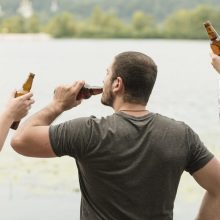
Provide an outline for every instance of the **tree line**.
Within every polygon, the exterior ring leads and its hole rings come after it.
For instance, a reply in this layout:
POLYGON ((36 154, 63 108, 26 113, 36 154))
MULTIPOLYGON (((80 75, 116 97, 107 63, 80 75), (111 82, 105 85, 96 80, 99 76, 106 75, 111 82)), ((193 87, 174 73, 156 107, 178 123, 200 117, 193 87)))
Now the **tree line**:
MULTIPOLYGON (((121 20, 129 21, 134 11, 138 11, 141 10, 148 14, 150 14, 154 17, 156 21, 160 21, 164 20, 167 16, 177 10, 183 8, 187 9, 191 9, 195 7, 199 4, 208 4, 215 7, 215 6, 219 5, 219 0, 177 0, 179 1, 173 0, 136 0, 99 0, 28 0, 32 3, 33 9, 42 19, 47 19, 54 15, 54 13, 51 9, 52 2, 56 2, 58 6, 58 12, 67 11, 74 14, 76 18, 83 19, 89 17, 93 8, 98 5, 102 10, 109 10, 113 11, 118 15, 121 20)), ((6 16, 10 16, 14 15, 19 12, 17 10, 22 0, 0 0, 0 4, 6 16)))
POLYGON ((128 22, 121 19, 112 11, 105 11, 96 5, 91 14, 88 18, 78 19, 71 12, 63 12, 55 15, 48 20, 41 19, 38 13, 29 18, 24 18, 18 15, 0 19, 0 33, 36 33, 45 32, 56 38, 166 38, 189 39, 203 39, 208 37, 204 30, 203 24, 206 20, 210 20, 216 29, 220 34, 220 8, 204 5, 200 5, 193 9, 186 9, 178 10, 171 14, 162 21, 158 23, 152 15, 147 14, 140 10, 134 12, 128 22))

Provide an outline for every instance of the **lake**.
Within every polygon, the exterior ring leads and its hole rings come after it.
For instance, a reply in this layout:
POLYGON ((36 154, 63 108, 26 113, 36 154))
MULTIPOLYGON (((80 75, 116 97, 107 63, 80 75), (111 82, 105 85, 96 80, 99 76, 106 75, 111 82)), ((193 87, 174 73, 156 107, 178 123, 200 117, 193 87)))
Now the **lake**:
MULTIPOLYGON (((199 135, 208 148, 220 159, 219 147, 220 140, 219 136, 220 128, 218 97, 218 85, 219 77, 211 66, 209 54, 209 41, 169 40, 139 40, 117 39, 113 40, 67 39, 59 40, 43 38, 20 38, 0 38, 0 59, 1 77, 0 86, 1 90, 0 97, 0 111, 7 100, 10 93, 14 88, 19 89, 30 71, 36 74, 32 90, 34 94, 35 103, 30 112, 31 115, 46 105, 52 98, 55 87, 60 84, 66 84, 82 79, 92 85, 102 85, 106 70, 115 55, 121 52, 133 50, 142 52, 152 57, 158 66, 158 78, 147 109, 185 122, 193 128, 199 135)), ((45 159, 28 158, 17 154, 10 148, 10 141, 13 131, 10 132, 0 156, 0 202, 1 206, 0 219, 9 220, 18 220, 79 219, 79 208, 80 196, 77 172, 74 160, 68 157, 45 159)), ((180 183, 174 210, 174 220, 194 219, 204 192, 196 183, 189 174, 184 173, 180 183)), ((80 106, 62 114, 54 123, 58 123, 76 117, 94 115, 98 117, 114 113, 111 108, 100 105, 100 96, 96 96, 84 101, 80 106)))

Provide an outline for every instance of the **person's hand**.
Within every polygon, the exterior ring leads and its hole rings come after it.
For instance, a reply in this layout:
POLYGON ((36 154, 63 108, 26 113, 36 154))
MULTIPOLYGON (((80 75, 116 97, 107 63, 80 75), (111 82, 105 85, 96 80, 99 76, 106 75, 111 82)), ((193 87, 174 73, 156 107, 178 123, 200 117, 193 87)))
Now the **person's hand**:
POLYGON ((211 63, 217 72, 220 74, 220 56, 217 55, 212 52, 210 54, 212 60, 211 63))
POLYGON ((11 96, 8 102, 5 107, 5 112, 6 112, 8 117, 9 117, 14 121, 18 121, 22 118, 27 115, 29 110, 30 110, 31 106, 34 102, 34 101, 32 98, 33 94, 30 92, 22 96, 16 97, 15 99, 15 95, 16 91, 12 92, 11 96))
POLYGON ((76 99, 79 92, 82 87, 84 86, 85 82, 83 81, 77 81, 73 83, 74 84, 63 86, 58 86, 54 91, 54 96, 53 101, 56 106, 56 107, 60 109, 60 111, 65 111, 77 106, 78 105, 82 102, 81 101, 76 99))

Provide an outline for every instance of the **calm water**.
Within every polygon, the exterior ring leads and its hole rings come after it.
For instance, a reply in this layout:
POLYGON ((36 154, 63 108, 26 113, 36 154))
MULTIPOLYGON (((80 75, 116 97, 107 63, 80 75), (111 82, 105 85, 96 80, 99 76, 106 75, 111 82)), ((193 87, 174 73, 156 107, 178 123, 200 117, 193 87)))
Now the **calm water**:
MULTIPOLYGON (((148 108, 152 111, 160 113, 185 122, 191 126, 201 137, 207 146, 218 155, 220 125, 218 114, 218 76, 212 68, 209 56, 209 45, 207 41, 150 40, 30 40, 19 39, 14 40, 0 39, 0 57, 1 77, 0 86, 1 90, 0 97, 0 110, 6 101, 11 89, 20 87, 30 71, 36 74, 33 89, 36 102, 31 111, 33 113, 40 109, 51 100, 54 88, 58 85, 71 83, 81 78, 91 85, 100 85, 106 73, 106 69, 110 64, 114 56, 121 52, 131 50, 139 51, 150 55, 156 62, 159 70, 158 77, 148 108)), ((16 154, 8 145, 13 131, 11 131, 1 154, 0 167, 0 183, 2 187, 0 191, 0 202, 4 211, 0 213, 0 219, 9 220, 19 219, 23 220, 36 219, 48 220, 52 218, 56 220, 63 219, 78 219, 79 205, 79 193, 72 193, 78 190, 77 172, 73 160, 67 157, 55 159, 38 159, 26 158, 16 154), (24 213, 24 207, 28 207, 28 212, 24 213), (53 215, 55 208, 60 210, 53 215)), ((199 188, 188 174, 184 174, 176 200, 175 211, 175 219, 192 219, 197 211, 203 191, 199 188)), ((81 116, 94 115, 98 116, 111 114, 113 109, 100 105, 100 95, 83 102, 81 106, 65 113, 58 118, 55 123, 81 116)))

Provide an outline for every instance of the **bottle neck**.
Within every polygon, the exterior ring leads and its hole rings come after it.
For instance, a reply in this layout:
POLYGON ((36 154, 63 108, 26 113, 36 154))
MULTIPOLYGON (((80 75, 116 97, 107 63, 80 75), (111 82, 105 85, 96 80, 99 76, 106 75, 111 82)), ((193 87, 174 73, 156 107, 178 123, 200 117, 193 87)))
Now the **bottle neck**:
POLYGON ((23 90, 26 91, 30 91, 32 86, 33 80, 34 77, 30 76, 29 77, 23 85, 23 90))

